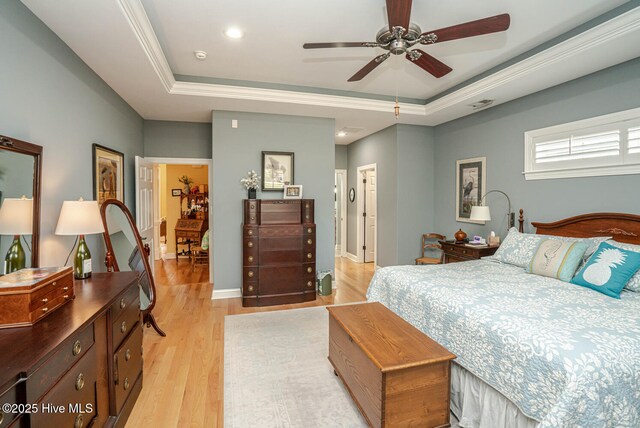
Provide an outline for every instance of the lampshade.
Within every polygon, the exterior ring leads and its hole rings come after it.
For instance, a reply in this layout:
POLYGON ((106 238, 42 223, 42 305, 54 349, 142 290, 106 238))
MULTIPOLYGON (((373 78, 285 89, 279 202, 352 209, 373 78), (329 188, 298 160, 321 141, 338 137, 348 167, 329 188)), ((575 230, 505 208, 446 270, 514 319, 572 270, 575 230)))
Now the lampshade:
POLYGON ((33 199, 24 198, 6 198, 0 208, 0 235, 31 235, 33 230, 33 199))
POLYGON ((77 201, 64 201, 60 214, 55 233, 57 235, 81 235, 103 233, 104 229, 100 212, 99 207, 96 201, 85 201, 81 199, 77 201))
POLYGON ((470 220, 475 221, 490 221, 491 219, 490 210, 488 206, 473 206, 471 212, 470 216, 470 220))

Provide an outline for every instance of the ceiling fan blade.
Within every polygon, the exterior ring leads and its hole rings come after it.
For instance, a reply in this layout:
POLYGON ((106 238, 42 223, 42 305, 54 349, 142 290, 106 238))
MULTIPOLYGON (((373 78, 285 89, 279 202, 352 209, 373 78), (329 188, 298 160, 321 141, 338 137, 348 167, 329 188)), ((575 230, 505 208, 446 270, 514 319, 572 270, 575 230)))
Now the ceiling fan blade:
POLYGON ((412 4, 412 0, 386 0, 387 12, 390 32, 394 27, 399 26, 404 28, 406 33, 409 27, 410 17, 412 4))
POLYGON ((433 33, 437 38, 433 41, 428 40, 423 44, 438 43, 458 39, 471 37, 498 32, 504 31, 508 29, 510 25, 510 14, 502 14, 478 20, 443 28, 433 31, 423 33, 423 37, 433 33))
MULTIPOLYGON (((306 49, 331 48, 359 47, 371 47, 372 42, 331 42, 329 43, 307 43, 303 44, 303 48, 306 49)), ((377 46, 379 44, 373 43, 377 46)))
POLYGON ((406 54, 406 58, 415 64, 431 74, 435 77, 439 78, 447 74, 453 70, 451 68, 434 57, 419 49, 414 49, 414 50, 406 54), (412 53, 417 51, 417 54, 412 53))
POLYGON ((349 82, 358 81, 362 79, 388 58, 390 54, 383 54, 378 56, 372 60, 368 63, 350 78, 348 80, 349 82))

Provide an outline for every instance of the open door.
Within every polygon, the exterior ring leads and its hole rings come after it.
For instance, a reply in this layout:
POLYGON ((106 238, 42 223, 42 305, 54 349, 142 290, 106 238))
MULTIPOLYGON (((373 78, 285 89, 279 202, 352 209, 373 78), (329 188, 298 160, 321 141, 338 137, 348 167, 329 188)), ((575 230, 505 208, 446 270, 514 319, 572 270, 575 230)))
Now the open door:
POLYGON ((364 262, 375 262, 376 240, 375 241, 377 221, 376 216, 377 205, 376 198, 376 171, 372 169, 365 172, 366 181, 365 186, 365 258, 364 262))
POLYGON ((136 156, 135 160, 136 180, 135 178, 136 200, 136 224, 142 239, 143 245, 148 245, 150 250, 149 264, 153 275, 154 273, 154 240, 153 205, 154 201, 153 194, 153 164, 141 157, 136 156))

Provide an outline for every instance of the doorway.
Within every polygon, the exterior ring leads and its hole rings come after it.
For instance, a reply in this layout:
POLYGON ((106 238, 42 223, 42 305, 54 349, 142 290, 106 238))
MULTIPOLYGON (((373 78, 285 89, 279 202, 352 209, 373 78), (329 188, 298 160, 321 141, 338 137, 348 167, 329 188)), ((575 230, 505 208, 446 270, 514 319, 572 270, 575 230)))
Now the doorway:
POLYGON ((357 193, 358 197, 357 212, 358 223, 357 228, 357 258, 359 262, 372 262, 377 265, 377 164, 371 164, 363 166, 357 168, 357 193))
MULTIPOLYGON (((206 253, 201 251, 203 238, 206 232, 212 230, 211 207, 209 193, 212 183, 212 159, 174 158, 144 158, 136 157, 136 215, 141 235, 151 247, 152 266, 157 263, 171 268, 172 272, 183 274, 193 271, 205 274, 209 282, 213 282, 212 255, 211 249, 206 253), (195 230, 187 230, 177 224, 180 219, 190 220, 188 226, 195 230)), ((213 248, 213 236, 208 232, 209 248, 213 248)))
POLYGON ((347 170, 342 169, 338 170, 335 170, 334 211, 334 227, 335 249, 335 257, 342 257, 346 254, 347 244, 346 217, 346 206, 347 208, 346 195, 347 170))

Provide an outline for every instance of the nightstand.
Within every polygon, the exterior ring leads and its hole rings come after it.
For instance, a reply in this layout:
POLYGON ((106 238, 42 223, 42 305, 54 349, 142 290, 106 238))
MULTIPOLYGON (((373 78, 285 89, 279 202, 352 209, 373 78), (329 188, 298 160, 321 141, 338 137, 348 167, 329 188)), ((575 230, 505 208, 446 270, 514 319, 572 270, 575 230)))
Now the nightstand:
POLYGON ((452 242, 443 241, 439 241, 442 247, 444 254, 444 263, 450 263, 466 261, 479 259, 479 258, 492 255, 496 252, 499 246, 480 247, 471 247, 464 244, 460 244, 452 242))

